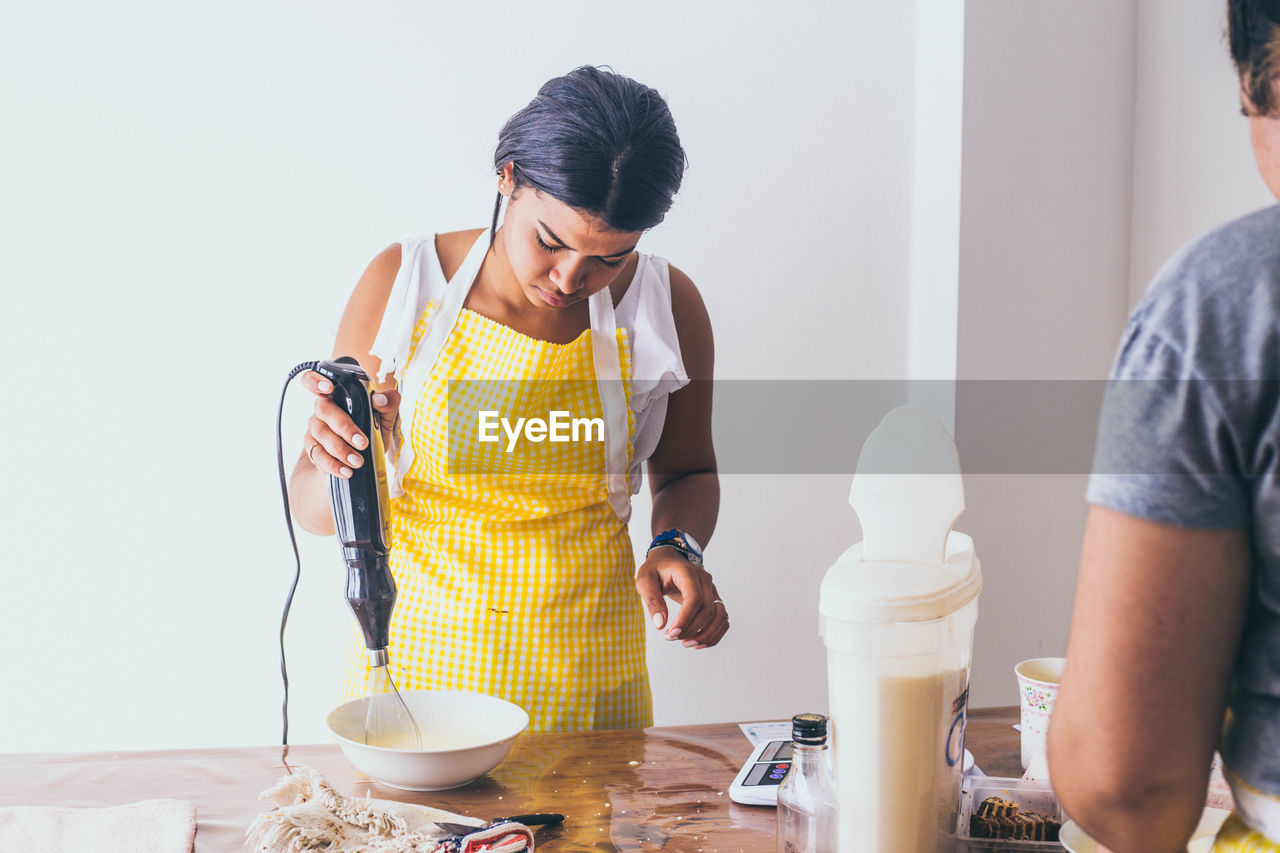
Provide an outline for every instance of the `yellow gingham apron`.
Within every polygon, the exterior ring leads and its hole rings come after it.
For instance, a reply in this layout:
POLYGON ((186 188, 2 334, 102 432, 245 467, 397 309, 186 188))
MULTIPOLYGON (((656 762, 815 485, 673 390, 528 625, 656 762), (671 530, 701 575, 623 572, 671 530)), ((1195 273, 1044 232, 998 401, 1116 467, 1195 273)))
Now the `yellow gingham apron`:
POLYGON ((1211 853, 1280 853, 1280 846, 1272 842, 1260 833, 1249 828, 1236 813, 1231 813, 1216 836, 1211 853))
POLYGON ((1235 810, 1230 814, 1217 834, 1212 849, 1213 853, 1280 853, 1280 845, 1263 832, 1253 828, 1250 823, 1264 828, 1280 826, 1280 798, 1266 793, 1246 783, 1226 766, 1225 774, 1233 795, 1235 810))
MULTIPOLYGON (((634 558, 627 528, 609 501, 603 441, 521 442, 509 453, 503 431, 495 443, 476 442, 476 410, 496 410, 511 420, 562 410, 577 418, 603 418, 591 329, 564 345, 534 339, 467 309, 460 309, 415 405, 410 437, 415 457, 403 479, 404 494, 392 501, 392 570, 399 588, 388 647, 393 674, 400 689, 460 689, 500 696, 528 710, 534 732, 651 726, 652 703, 645 660, 644 611, 634 588, 634 558)), ((368 669, 360 632, 353 629, 345 682, 347 700, 365 695, 368 669)), ((616 344, 626 400, 631 358, 626 331, 618 328, 616 344)), ((433 301, 415 329, 415 347, 438 311, 433 301)), ((627 412, 627 463, 635 419, 627 412)))

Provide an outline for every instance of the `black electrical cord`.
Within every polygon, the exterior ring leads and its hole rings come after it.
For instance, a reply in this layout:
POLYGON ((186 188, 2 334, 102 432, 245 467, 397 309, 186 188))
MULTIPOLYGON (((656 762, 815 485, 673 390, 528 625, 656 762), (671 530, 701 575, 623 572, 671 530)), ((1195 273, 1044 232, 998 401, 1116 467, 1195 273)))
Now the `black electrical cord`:
POLYGON ((313 370, 320 362, 315 360, 299 364, 291 370, 284 384, 280 400, 277 419, 277 448, 278 466, 286 523, 295 558, 295 574, 292 580, 285 603, 280 626, 280 662, 284 693, 282 709, 283 724, 282 739, 282 760, 287 770, 291 771, 287 762, 288 746, 288 694, 289 684, 286 664, 284 639, 286 625, 292 602, 300 577, 300 557, 293 526, 283 457, 282 440, 282 423, 284 399, 290 384, 297 375, 308 370, 313 370))

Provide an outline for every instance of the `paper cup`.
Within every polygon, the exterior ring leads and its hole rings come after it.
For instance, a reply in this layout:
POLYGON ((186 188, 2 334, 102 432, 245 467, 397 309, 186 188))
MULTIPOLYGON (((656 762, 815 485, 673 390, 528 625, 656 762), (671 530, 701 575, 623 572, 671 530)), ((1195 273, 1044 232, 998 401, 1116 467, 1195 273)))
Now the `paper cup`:
POLYGON ((1046 738, 1051 712, 1056 699, 1065 662, 1065 657, 1026 659, 1014 667, 1019 684, 1021 743, 1021 764, 1025 771, 1037 753, 1045 750, 1046 738))

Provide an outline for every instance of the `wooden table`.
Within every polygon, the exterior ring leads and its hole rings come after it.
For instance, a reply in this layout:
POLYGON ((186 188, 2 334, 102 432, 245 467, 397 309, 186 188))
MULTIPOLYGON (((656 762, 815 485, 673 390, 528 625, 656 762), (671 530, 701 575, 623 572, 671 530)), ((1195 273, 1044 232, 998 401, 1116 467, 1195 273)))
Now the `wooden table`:
MULTIPOLYGON (((775 850, 775 811, 771 808, 744 806, 729 801, 728 787, 751 749, 736 723, 618 731, 524 734, 505 761, 487 777, 455 791, 418 794, 386 788, 353 769, 334 744, 291 747, 290 763, 311 765, 344 794, 423 803, 482 818, 537 811, 558 811, 568 815, 564 826, 536 829, 538 851, 670 851, 674 853, 775 850)), ((276 746, 120 753, 28 754, 0 756, 0 805, 112 806, 152 798, 171 797, 195 802, 198 821, 196 852, 242 850, 246 825, 269 805, 256 797, 281 777, 280 748, 276 746)), ((966 745, 985 774, 996 776, 1021 776, 1016 707, 970 710, 966 745)))

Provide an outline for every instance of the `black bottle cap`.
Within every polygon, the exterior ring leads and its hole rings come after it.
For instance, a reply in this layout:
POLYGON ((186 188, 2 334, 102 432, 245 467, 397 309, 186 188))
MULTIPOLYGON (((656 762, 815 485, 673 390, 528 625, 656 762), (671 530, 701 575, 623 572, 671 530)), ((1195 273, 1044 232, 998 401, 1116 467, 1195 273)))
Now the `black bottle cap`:
POLYGON ((792 721, 792 738, 794 742, 809 745, 822 745, 826 744, 827 728, 827 719, 824 715, 813 713, 803 713, 793 716, 792 721))

